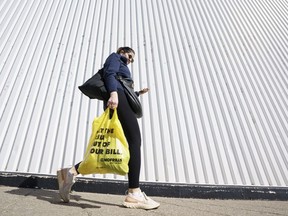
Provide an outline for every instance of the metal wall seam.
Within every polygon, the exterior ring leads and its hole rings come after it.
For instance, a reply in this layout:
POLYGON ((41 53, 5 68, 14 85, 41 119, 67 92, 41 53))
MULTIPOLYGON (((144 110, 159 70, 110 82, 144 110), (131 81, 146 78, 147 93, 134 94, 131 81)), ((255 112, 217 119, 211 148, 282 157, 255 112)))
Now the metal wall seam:
POLYGON ((8 164, 10 164, 9 168, 16 169, 19 162, 20 155, 24 146, 19 146, 19 142, 16 140, 25 140, 25 133, 22 132, 27 129, 29 120, 27 118, 24 114, 27 104, 27 98, 29 95, 29 88, 33 79, 29 78, 35 75, 35 71, 30 71, 32 60, 35 56, 35 51, 37 44, 35 41, 36 40, 35 35, 40 24, 38 21, 46 6, 46 4, 42 4, 41 5, 39 1, 38 4, 33 4, 29 13, 30 20, 25 21, 27 26, 27 30, 22 40, 17 38, 17 40, 21 41, 21 45, 17 51, 19 56, 17 59, 18 61, 13 63, 13 68, 12 66, 11 71, 19 71, 15 81, 12 94, 8 97, 13 98, 17 98, 17 103, 14 105, 10 105, 8 106, 16 108, 12 111, 14 116, 18 118, 11 122, 11 127, 18 125, 18 127, 14 134, 9 136, 13 139, 11 141, 15 144, 10 152, 8 164), (22 123, 26 120, 27 119, 26 123, 22 123))
MULTIPOLYGON (((142 63, 142 68, 139 67, 139 76, 144 78, 142 74, 146 74, 147 80, 152 93, 153 92, 159 97, 150 97, 150 94, 148 95, 149 99, 149 116, 146 117, 151 121, 151 129, 144 125, 141 127, 146 129, 143 134, 144 141, 143 146, 144 159, 142 164, 145 171, 145 179, 154 178, 160 181, 164 181, 170 179, 169 170, 174 171, 173 164, 167 160, 167 155, 172 152, 166 149, 171 147, 169 145, 164 147, 165 139, 162 132, 164 131, 163 127, 165 127, 162 123, 162 115, 156 107, 161 107, 165 110, 166 106, 163 106, 157 98, 164 95, 165 93, 161 88, 163 87, 161 83, 163 79, 157 77, 162 75, 158 73, 159 68, 152 68, 150 62, 155 61, 159 62, 157 49, 158 33, 163 31, 160 29, 156 30, 155 22, 157 22, 157 16, 162 16, 162 10, 157 13, 155 11, 158 7, 157 2, 149 1, 143 1, 140 5, 141 12, 139 18, 141 21, 141 28, 143 36, 144 47, 143 48, 142 55, 137 58, 137 61, 144 57, 146 61, 142 63), (165 154, 157 154, 157 152, 162 152, 165 154), (151 52, 151 55, 146 55, 151 52), (154 85, 159 82, 159 85, 154 85), (149 12, 149 5, 151 9, 149 12), (160 131, 160 134, 156 133, 160 131)), ((143 124, 148 121, 143 118, 143 124)), ((139 80, 140 83, 143 80, 139 80)))
MULTIPOLYGON (((12 45, 7 47, 3 51, 5 58, 5 50, 9 59, 5 61, 3 69, 8 71, 12 73, 6 73, 7 75, 5 79, 2 72, 1 77, 2 75, 3 79, 5 85, 2 90, 0 98, 2 102, 2 108, 0 109, 2 114, 1 119, 2 122, 6 122, 5 128, 0 128, 4 130, 3 131, 1 136, 1 140, 9 139, 13 140, 17 132, 17 128, 12 126, 18 124, 17 120, 22 117, 14 114, 15 109, 16 110, 19 97, 20 88, 21 84, 21 79, 24 75, 25 80, 25 74, 21 73, 21 67, 25 54, 21 54, 21 51, 25 53, 27 48, 20 49, 24 46, 23 41, 25 38, 26 34, 20 34, 21 30, 27 31, 27 29, 30 23, 29 20, 31 18, 31 14, 28 13, 33 5, 25 4, 23 9, 23 13, 20 13, 18 19, 20 19, 19 25, 14 26, 10 36, 11 42, 12 45), (8 128, 12 128, 12 130, 8 130, 9 133, 3 134, 8 128), (8 107, 10 109, 3 110, 8 107)), ((7 154, 3 157, 1 162, 3 162, 2 166, 6 166, 10 154, 7 154)), ((2 146, 10 152, 12 149, 13 145, 8 146, 2 146)))

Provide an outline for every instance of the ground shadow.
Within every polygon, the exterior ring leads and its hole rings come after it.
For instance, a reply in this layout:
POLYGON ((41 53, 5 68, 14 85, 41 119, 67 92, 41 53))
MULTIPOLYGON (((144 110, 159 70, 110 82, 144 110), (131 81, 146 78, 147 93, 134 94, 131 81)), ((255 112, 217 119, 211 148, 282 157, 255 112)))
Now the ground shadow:
POLYGON ((15 195, 24 196, 33 196, 40 200, 46 201, 52 204, 57 205, 63 205, 67 206, 78 207, 83 209, 90 208, 100 208, 104 205, 109 206, 116 206, 121 207, 123 206, 113 203, 112 203, 97 201, 83 198, 79 195, 73 194, 72 192, 70 202, 68 203, 63 202, 60 197, 58 191, 49 190, 43 189, 20 188, 18 188, 5 192, 7 193, 15 195))

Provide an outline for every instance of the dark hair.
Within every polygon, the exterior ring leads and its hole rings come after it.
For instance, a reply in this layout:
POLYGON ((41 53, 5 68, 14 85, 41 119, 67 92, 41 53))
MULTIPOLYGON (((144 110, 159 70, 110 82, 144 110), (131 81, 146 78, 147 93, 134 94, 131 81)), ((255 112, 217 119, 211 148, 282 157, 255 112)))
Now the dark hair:
POLYGON ((121 52, 126 53, 130 53, 131 52, 135 54, 135 52, 132 48, 128 47, 120 47, 119 49, 118 47, 117 54, 123 53, 121 52))

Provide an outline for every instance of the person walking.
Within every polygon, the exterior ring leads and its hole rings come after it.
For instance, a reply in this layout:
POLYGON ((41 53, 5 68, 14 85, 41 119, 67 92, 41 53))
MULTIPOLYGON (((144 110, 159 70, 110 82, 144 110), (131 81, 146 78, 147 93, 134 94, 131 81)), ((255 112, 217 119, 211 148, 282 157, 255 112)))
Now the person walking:
MULTIPOLYGON (((148 197, 145 193, 141 191, 139 183, 141 163, 141 133, 137 119, 127 100, 124 90, 120 82, 116 78, 117 74, 125 78, 131 78, 131 73, 128 67, 129 64, 134 62, 135 52, 131 47, 120 47, 116 52, 109 55, 104 64, 104 73, 103 77, 106 89, 110 96, 108 100, 104 102, 104 109, 108 107, 111 109, 117 109, 118 117, 121 124, 129 146, 130 158, 128 165, 129 166, 128 181, 128 188, 126 197, 122 205, 129 208, 147 209, 146 210, 158 208, 160 204, 148 197)), ((57 171, 57 175, 59 187, 59 194, 64 202, 69 202, 71 189, 76 180, 76 176, 79 175, 78 168, 81 162, 70 168, 65 168, 57 171)), ((145 88, 135 93, 141 95, 149 91, 149 88, 145 88)))

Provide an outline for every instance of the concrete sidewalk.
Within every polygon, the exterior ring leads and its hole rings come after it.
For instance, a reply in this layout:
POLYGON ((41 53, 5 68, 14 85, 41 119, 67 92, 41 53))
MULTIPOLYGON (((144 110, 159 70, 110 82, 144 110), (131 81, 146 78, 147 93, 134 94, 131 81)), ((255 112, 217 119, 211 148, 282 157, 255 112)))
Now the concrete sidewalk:
POLYGON ((125 196, 104 194, 77 192, 73 192, 71 198, 71 202, 67 204, 62 202, 59 197, 58 191, 42 189, 18 188, 14 187, 0 186, 0 216, 11 216, 15 215, 20 216, 28 215, 27 216, 37 215, 42 216, 64 216, 69 215, 86 216, 101 215, 106 216, 111 215, 120 216, 135 215, 139 216, 146 215, 179 215, 183 216, 188 215, 206 216, 223 215, 239 216, 248 215, 256 216, 279 215, 288 216, 288 201, 267 201, 255 200, 251 201, 247 200, 220 200, 198 199, 189 199, 154 197, 152 198, 161 203, 160 209, 145 211, 147 210, 127 209, 120 205, 125 196))

